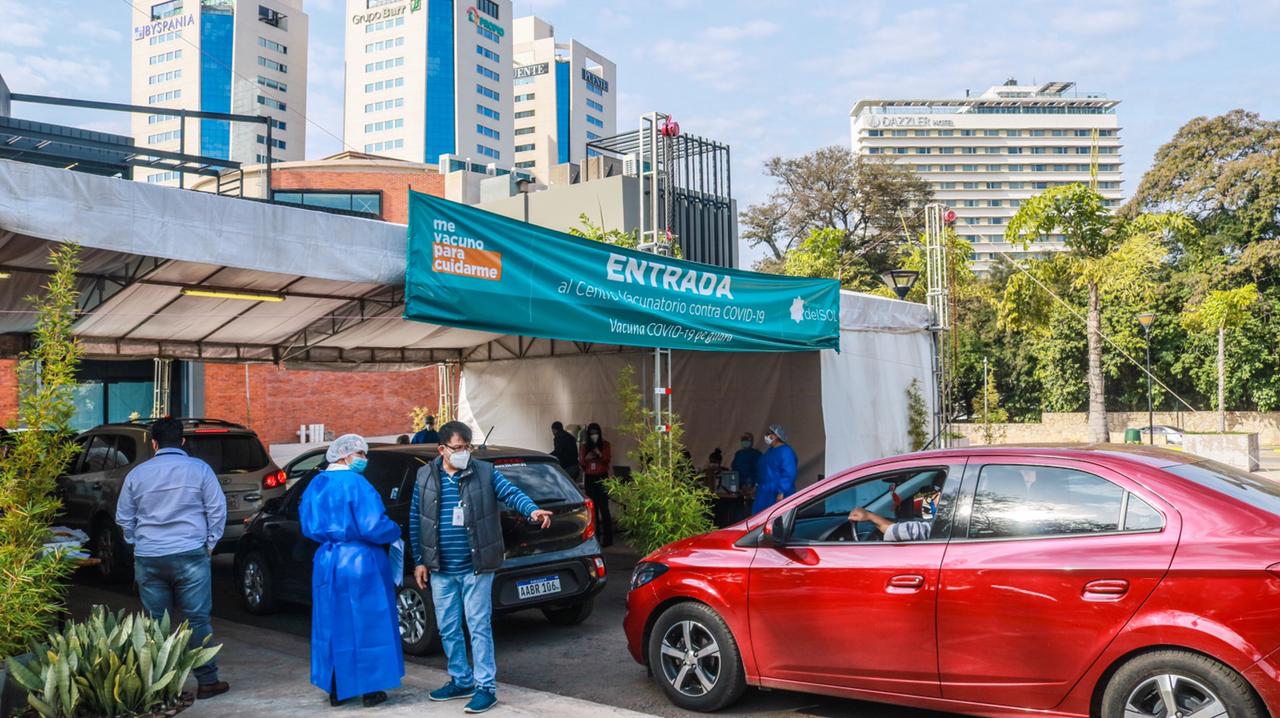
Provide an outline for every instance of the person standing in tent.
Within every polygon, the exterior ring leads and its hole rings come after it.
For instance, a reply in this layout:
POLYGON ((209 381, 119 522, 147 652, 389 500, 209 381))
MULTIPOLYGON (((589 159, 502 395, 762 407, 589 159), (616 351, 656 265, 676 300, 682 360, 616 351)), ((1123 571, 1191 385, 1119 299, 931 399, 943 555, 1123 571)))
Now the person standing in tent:
POLYGON ((435 416, 427 416, 425 419, 425 425, 423 429, 415 433, 412 437, 410 443, 415 444, 436 444, 439 440, 439 435, 435 428, 435 416))
POLYGON ((611 444, 603 438, 600 425, 594 422, 588 425, 585 439, 580 448, 579 462, 584 477, 585 491, 594 505, 601 538, 601 544, 604 548, 613 544, 613 529, 608 492, 603 482, 611 474, 611 444))
POLYGON ((765 510, 777 502, 794 493, 797 473, 797 457, 793 449, 787 442, 784 428, 778 424, 773 424, 769 428, 764 437, 769 448, 762 457, 758 466, 758 482, 752 511, 753 515, 765 510))
POLYGON ((401 541, 401 529, 387 516, 381 496, 362 475, 367 465, 368 443, 359 435, 349 434, 337 438, 327 449, 328 468, 313 478, 301 499, 300 518, 303 535, 321 544, 313 559, 311 682, 328 693, 333 707, 359 694, 365 706, 374 706, 387 700, 387 690, 399 687, 404 671, 393 571, 403 571, 402 565, 391 566, 387 546, 401 541))
POLYGON ((763 453, 754 447, 754 435, 749 432, 743 432, 740 441, 740 449, 736 451, 731 463, 731 469, 739 475, 739 491, 745 494, 758 483, 758 466, 763 453))

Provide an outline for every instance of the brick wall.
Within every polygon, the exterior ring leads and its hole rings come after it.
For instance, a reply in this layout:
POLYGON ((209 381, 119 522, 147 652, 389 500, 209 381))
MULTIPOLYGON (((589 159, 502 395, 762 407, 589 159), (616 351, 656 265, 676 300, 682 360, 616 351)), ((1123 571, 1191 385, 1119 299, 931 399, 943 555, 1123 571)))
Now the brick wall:
POLYGON ((206 364, 204 374, 205 416, 243 423, 255 430, 265 444, 297 442, 299 424, 321 423, 336 436, 347 433, 375 436, 410 432, 410 414, 414 406, 436 407, 438 402, 437 372, 434 367, 406 372, 340 372, 295 370, 260 364, 248 365, 249 397, 246 403, 245 385, 246 365, 206 364))
POLYGON ((18 361, 14 359, 0 359, 0 425, 9 428, 16 426, 17 422, 19 395, 19 389, 17 371, 18 361))
POLYGON ((407 200, 409 188, 421 193, 444 197, 444 175, 419 171, 344 171, 340 169, 321 169, 300 168, 271 171, 272 191, 310 190, 382 191, 382 220, 395 223, 408 224, 407 200))

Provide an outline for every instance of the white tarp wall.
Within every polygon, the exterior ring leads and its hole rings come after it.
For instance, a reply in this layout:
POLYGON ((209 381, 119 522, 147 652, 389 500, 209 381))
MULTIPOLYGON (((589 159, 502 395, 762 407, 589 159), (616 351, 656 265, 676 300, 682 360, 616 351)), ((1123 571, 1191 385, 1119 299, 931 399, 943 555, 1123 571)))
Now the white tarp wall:
MULTIPOLYGON (((756 435, 758 449, 763 431, 770 423, 782 423, 800 460, 799 481, 801 485, 869 460, 907 450, 907 390, 913 379, 919 380, 926 403, 932 411, 931 350, 927 307, 844 292, 841 313, 841 351, 773 354, 674 352, 674 407, 686 425, 686 443, 697 465, 704 465, 713 448, 722 448, 727 462, 738 447, 739 435, 746 430, 756 435)), ((551 444, 550 424, 557 419, 567 425, 598 422, 614 446, 614 464, 626 465, 630 443, 616 432, 619 416, 616 381, 620 368, 632 364, 647 407, 651 401, 652 353, 633 353, 540 358, 466 364, 462 372, 458 418, 486 433, 494 425, 493 442, 549 451, 551 444)))

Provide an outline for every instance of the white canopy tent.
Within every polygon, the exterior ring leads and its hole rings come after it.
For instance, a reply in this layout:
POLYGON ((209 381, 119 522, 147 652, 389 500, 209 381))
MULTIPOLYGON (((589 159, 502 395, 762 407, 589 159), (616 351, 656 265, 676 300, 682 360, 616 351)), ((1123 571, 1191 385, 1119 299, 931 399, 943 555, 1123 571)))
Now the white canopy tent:
MULTIPOLYGON (((24 297, 37 290, 48 271, 46 255, 54 244, 76 242, 84 248, 80 285, 83 315, 74 328, 90 357, 164 357, 199 361, 268 362, 311 368, 409 371, 445 361, 463 365, 460 415, 501 442, 535 448, 550 446, 550 422, 617 424, 614 381, 622 364, 633 363, 644 380, 652 355, 641 349, 498 335, 403 320, 406 228, 400 225, 0 160, 0 271, 11 275, 0 283, 0 351, 15 352, 34 323, 24 297), (192 288, 224 296, 191 296, 192 288), (224 295, 260 296, 255 302, 224 295)), ((676 352, 674 358, 675 407, 687 424, 690 445, 699 463, 717 445, 731 456, 738 435, 777 422, 788 428, 808 479, 906 448, 906 390, 917 379, 927 402, 933 397, 928 310, 924 306, 845 292, 841 299, 841 351, 771 354, 676 352)))

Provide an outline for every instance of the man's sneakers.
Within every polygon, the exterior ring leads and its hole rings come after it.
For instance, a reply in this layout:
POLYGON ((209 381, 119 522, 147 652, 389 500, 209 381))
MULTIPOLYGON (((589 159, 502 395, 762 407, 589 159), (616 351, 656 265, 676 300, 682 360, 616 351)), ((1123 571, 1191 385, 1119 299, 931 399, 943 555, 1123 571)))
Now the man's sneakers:
POLYGON ((483 689, 477 689, 469 703, 464 707, 464 712, 468 714, 476 714, 485 712, 495 706, 497 702, 496 694, 491 691, 483 689))
POLYGON ((226 693, 230 688, 227 682, 219 682, 204 684, 199 684, 197 690, 196 698, 201 700, 211 698, 226 693))
POLYGON ((429 693, 430 700, 439 702, 465 698, 470 698, 477 693, 475 686, 464 687, 451 680, 441 688, 429 693))

